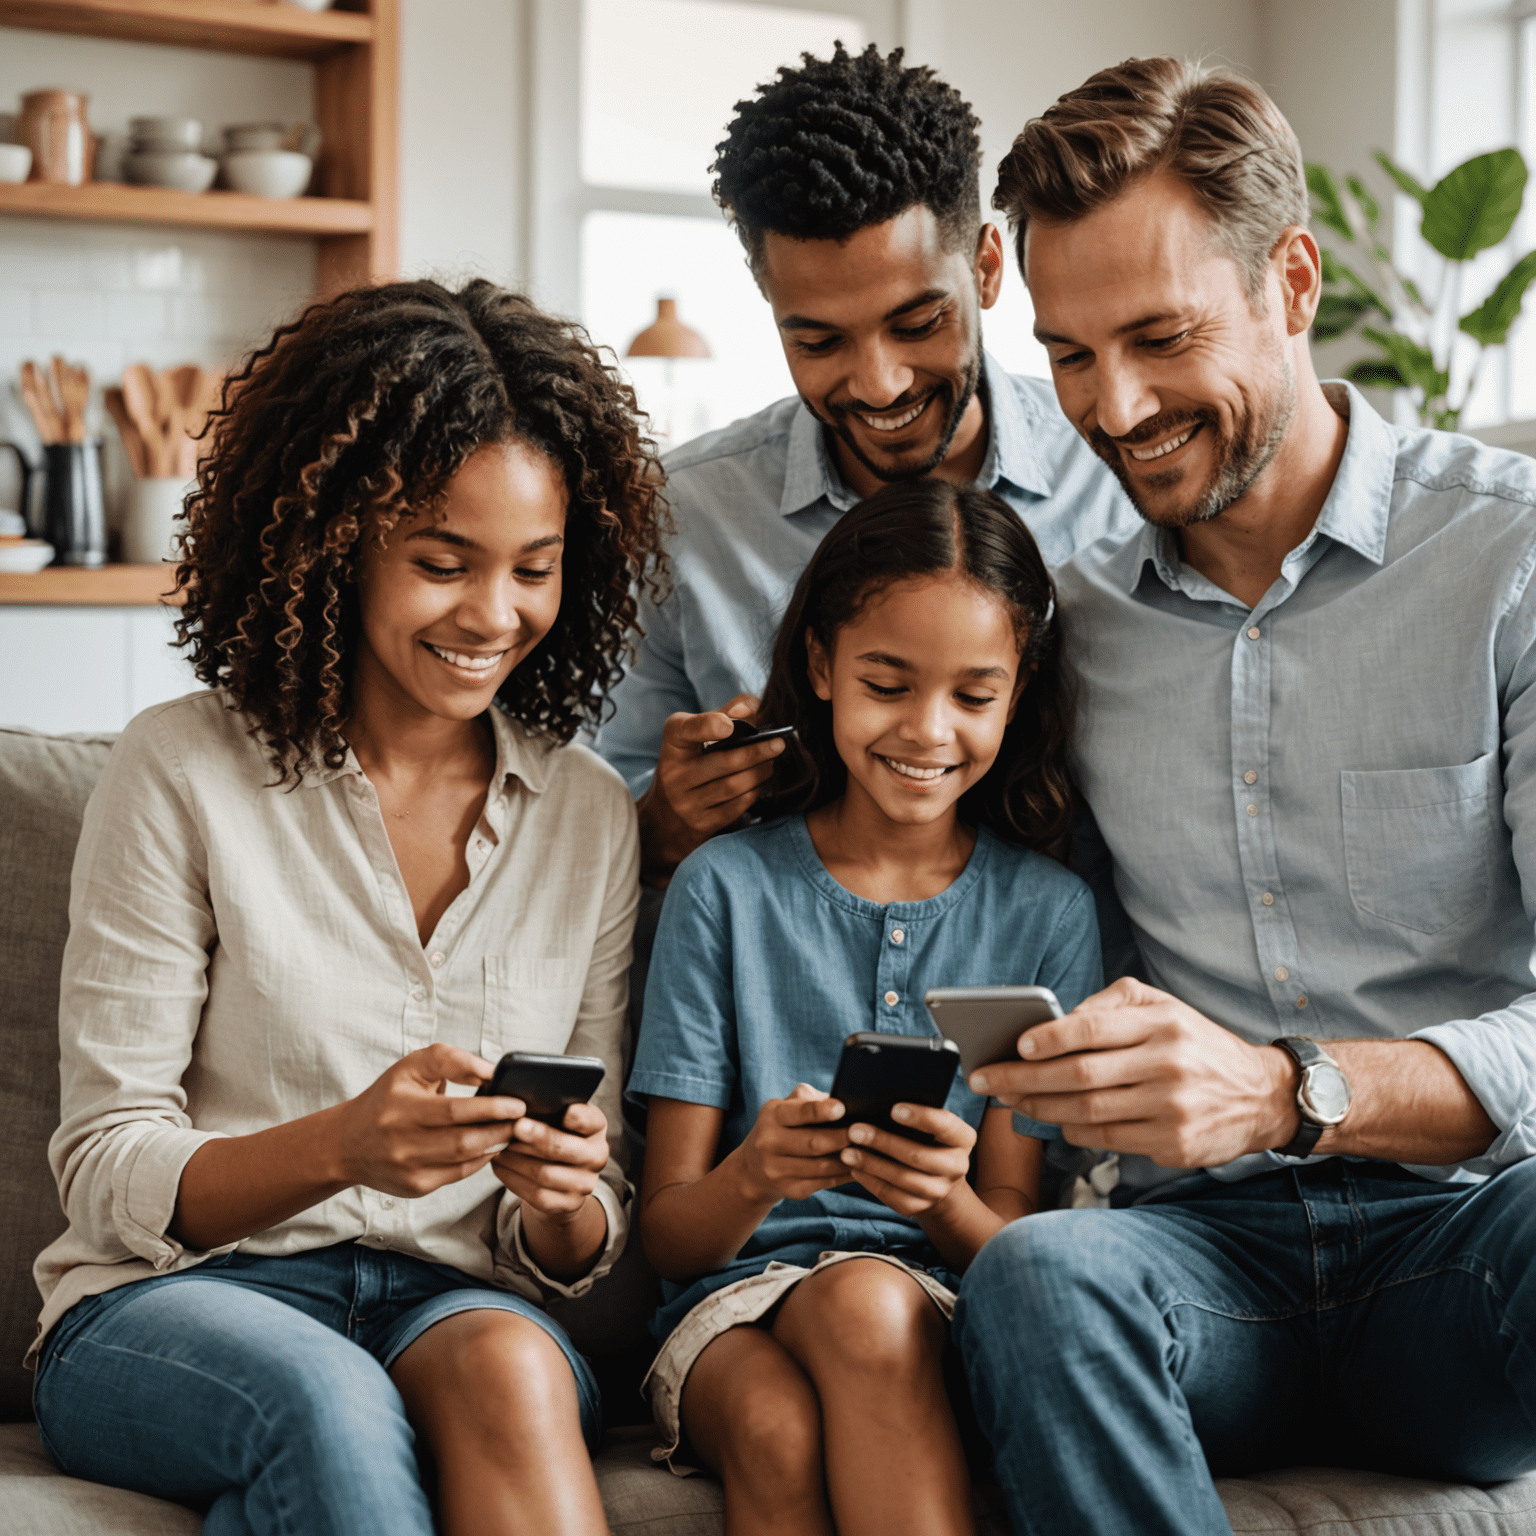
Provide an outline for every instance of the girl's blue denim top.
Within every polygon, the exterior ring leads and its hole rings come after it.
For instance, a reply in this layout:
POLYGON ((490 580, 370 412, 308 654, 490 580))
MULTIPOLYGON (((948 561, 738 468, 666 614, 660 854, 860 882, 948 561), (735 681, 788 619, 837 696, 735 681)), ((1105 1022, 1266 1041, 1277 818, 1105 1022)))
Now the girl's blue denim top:
MULTIPOLYGON (((1047 857, 1007 844, 982 828, 966 868, 951 886, 929 900, 881 905, 855 895, 832 879, 816 852, 802 815, 713 838, 682 863, 668 889, 651 961, 640 1039, 628 1091, 637 1101, 656 1096, 716 1107, 726 1112, 717 1157, 722 1159, 746 1138, 764 1101, 787 1096, 800 1081, 828 1091, 846 1035, 860 1031, 920 1035, 937 1034, 922 1001, 927 987, 1029 984, 1048 986, 1068 1011, 1102 984, 1100 945, 1093 900, 1085 883, 1047 857)), ((686 1284, 663 1282, 665 1304, 651 1324, 658 1341, 707 1293, 764 1269, 771 1260, 810 1265, 825 1250, 891 1251, 931 1269, 942 1265, 917 1223, 892 1211, 853 1182, 800 1201, 780 1201, 726 1269, 686 1284)), ((977 1127, 986 1106, 957 1073, 946 1107, 977 1127)))

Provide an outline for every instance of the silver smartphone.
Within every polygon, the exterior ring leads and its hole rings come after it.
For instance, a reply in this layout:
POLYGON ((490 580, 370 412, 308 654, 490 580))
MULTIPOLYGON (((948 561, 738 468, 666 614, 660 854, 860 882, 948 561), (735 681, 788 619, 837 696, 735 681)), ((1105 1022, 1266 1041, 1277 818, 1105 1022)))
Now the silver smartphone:
POLYGON ((926 1007, 940 1034, 954 1042, 959 1050, 964 1074, 1002 1060, 1018 1060, 1016 1043, 1020 1035, 1035 1025, 1064 1016, 1058 1000, 1049 988, 1034 986, 991 986, 983 987, 928 988, 923 996, 926 1007))

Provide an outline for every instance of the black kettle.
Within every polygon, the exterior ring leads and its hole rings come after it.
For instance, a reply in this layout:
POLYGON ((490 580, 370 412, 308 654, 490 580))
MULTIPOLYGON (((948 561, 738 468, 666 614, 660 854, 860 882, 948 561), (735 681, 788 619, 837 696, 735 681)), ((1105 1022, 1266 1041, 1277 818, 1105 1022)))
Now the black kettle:
POLYGON ((55 564, 90 567, 103 565, 107 560, 106 528, 100 458, 101 441, 97 439, 88 442, 46 444, 44 465, 34 465, 17 443, 0 440, 0 448, 9 448, 15 453, 21 474, 20 509, 32 535, 44 539, 55 548, 55 564), (41 518, 32 516, 32 480, 39 472, 44 476, 41 518))

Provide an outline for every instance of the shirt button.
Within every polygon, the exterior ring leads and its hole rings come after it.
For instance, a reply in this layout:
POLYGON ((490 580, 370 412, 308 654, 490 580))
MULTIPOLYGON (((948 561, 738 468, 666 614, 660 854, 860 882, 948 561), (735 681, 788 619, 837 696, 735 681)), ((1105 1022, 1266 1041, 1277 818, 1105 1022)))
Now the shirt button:
POLYGON ((429 959, 430 965, 434 968, 441 968, 445 958, 444 953, 439 951, 432 954, 429 959))
POLYGON ((1276 980, 1283 983, 1289 979, 1289 971, 1285 966, 1276 967, 1273 973, 1276 980))
POLYGON ((1250 769, 1244 773, 1244 783, 1251 785, 1257 782, 1258 775, 1256 771, 1250 769))
POLYGON ((418 987, 411 989, 410 996, 413 1000, 420 1002, 425 998, 425 992, 423 988, 418 987))
POLYGON ((894 991, 887 991, 884 995, 884 1001, 889 1006, 895 1006, 899 1001, 899 995, 894 991))
POLYGON ((1256 804, 1250 803, 1245 808, 1248 816, 1252 817, 1256 817, 1258 813, 1258 808, 1256 804))
POLYGON ((1274 904, 1274 898, 1273 894, 1269 892, 1264 892, 1261 898, 1262 904, 1268 907, 1274 904))
POLYGON ((1251 640, 1256 640, 1260 638, 1261 632, 1257 626, 1252 626, 1246 631, 1247 637, 1251 640))
POLYGON ((904 942, 905 934, 903 929, 898 928, 891 931, 890 939, 893 944, 900 945, 904 942))
POLYGON ((1296 1008, 1303 1009, 1307 1006, 1308 1000, 1305 995, 1299 995, 1295 1001, 1296 1008))

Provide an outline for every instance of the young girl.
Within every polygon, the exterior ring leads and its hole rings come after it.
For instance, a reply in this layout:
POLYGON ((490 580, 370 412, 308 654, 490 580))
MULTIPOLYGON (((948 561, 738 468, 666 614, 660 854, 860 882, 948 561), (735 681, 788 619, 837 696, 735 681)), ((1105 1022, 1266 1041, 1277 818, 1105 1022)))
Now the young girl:
POLYGON ((932 479, 890 485, 846 515, 824 540, 796 587, 780 629, 759 719, 799 732, 781 761, 763 824, 709 841, 681 865, 669 889, 656 942, 631 1090, 650 1100, 642 1214, 647 1253, 668 1283, 653 1328, 663 1344, 650 1378, 653 1406, 673 1452, 685 1433, 695 1456, 724 1479, 730 1532, 959 1533, 973 1530, 966 1461, 940 1367, 959 1274, 994 1231, 1035 1209, 1041 1148, 956 1079, 944 1109, 898 1105, 895 1119, 936 1139, 934 1147, 844 1120, 828 1093, 845 1036, 858 1031, 933 1035, 923 991, 935 985, 1046 984, 1069 1009, 1100 985, 1099 943, 1091 896, 1059 863, 1069 839, 1072 800, 1063 765, 1069 711, 1059 674, 1052 586, 1033 540, 1015 514, 993 494, 932 479))
POLYGON ((124 731, 88 808, 77 855, 61 990, 62 1122, 49 1150, 70 1227, 36 1265, 43 1297, 35 1404, 46 1445, 69 1474, 210 1505, 204 1532, 430 1536, 435 1524, 416 1458, 426 1449, 446 1533, 606 1532, 588 1453, 599 1431, 593 1374, 540 1302, 587 1289, 623 1248, 629 1188, 612 1158, 638 856, 634 809, 620 779, 570 738, 600 711, 658 547, 657 476, 628 392, 577 330, 484 281, 455 292, 421 281, 358 290, 312 308, 251 358, 230 389, 192 500, 179 580, 187 599, 182 632, 207 691, 146 711, 124 731), (471 1096, 507 1049, 601 1055, 609 1072, 598 1098, 553 1127, 529 1119, 517 1098, 471 1096))

